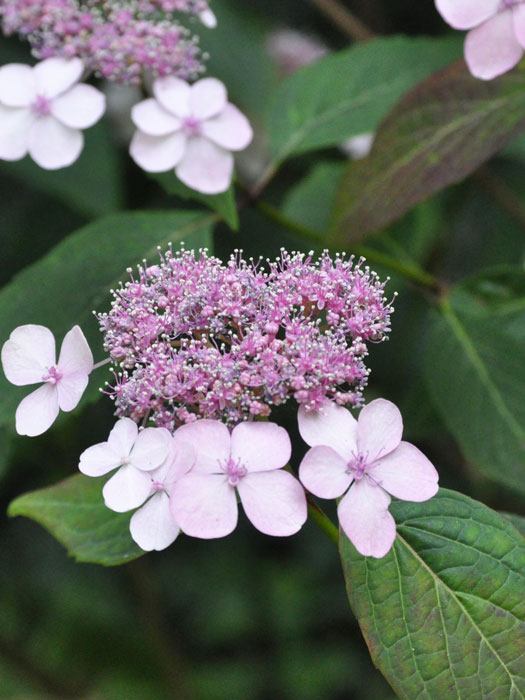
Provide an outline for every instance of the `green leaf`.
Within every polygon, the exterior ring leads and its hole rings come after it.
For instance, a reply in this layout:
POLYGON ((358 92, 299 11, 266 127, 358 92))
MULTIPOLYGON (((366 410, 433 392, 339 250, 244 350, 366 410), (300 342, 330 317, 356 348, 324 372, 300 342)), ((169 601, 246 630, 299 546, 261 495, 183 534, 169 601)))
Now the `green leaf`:
POLYGON ((393 549, 385 558, 378 560, 360 556, 345 536, 341 536, 340 549, 350 603, 357 618, 373 659, 401 699, 411 700, 415 698, 473 700, 490 697, 496 700, 525 698, 525 541, 512 525, 489 508, 461 494, 443 489, 434 499, 422 504, 393 502, 391 510, 397 522, 398 535, 393 549))
MULTIPOLYGON (((33 323, 47 326, 56 334, 59 343, 65 333, 76 323, 81 326, 92 348, 96 360, 100 358, 102 339, 92 313, 93 309, 102 311, 109 306, 109 290, 127 277, 126 269, 146 258, 153 262, 157 260, 157 247, 166 248, 171 241, 174 245, 184 241, 188 248, 211 247, 211 227, 215 220, 214 215, 183 211, 171 212, 148 212, 118 213, 99 220, 75 232, 51 250, 46 256, 25 269, 0 291, 0 327, 5 335, 19 325, 33 323)), ((12 423, 17 403, 27 392, 27 388, 12 387, 2 375, 0 379, 0 425, 12 423)), ((97 385, 93 380, 84 399, 94 399, 98 397, 97 385)))
POLYGON ((1 162, 0 173, 5 173, 19 180, 25 185, 44 193, 52 195, 75 211, 89 218, 105 215, 119 209, 123 202, 123 184, 118 152, 111 139, 111 132, 108 124, 102 122, 85 132, 85 147, 78 161, 70 167, 54 171, 43 170, 28 158, 15 162, 1 162))
POLYGON ((68 551, 78 562, 92 563, 112 566, 125 563, 139 557, 144 553, 133 541, 129 532, 130 514, 118 514, 108 509, 103 502, 101 481, 80 475, 75 475, 64 480, 53 486, 24 494, 13 501, 9 506, 8 516, 23 516, 33 519, 50 532, 68 551))
POLYGON ((411 87, 434 71, 443 67, 461 55, 461 45, 456 38, 436 39, 412 39, 405 37, 393 37, 366 42, 329 56, 303 69, 284 82, 278 93, 271 113, 269 126, 273 159, 277 165, 289 157, 316 149, 337 145, 352 136, 375 131, 380 121, 400 97, 411 87))
POLYGON ((525 76, 523 72, 512 73, 494 81, 481 81, 472 77, 463 63, 459 63, 420 84, 399 103, 379 129, 370 157, 350 165, 341 185, 334 216, 334 238, 340 242, 354 236, 357 231, 361 236, 380 229, 397 219, 418 203, 448 186, 461 181, 496 153, 525 128, 525 76))
POLYGON ((516 514, 504 512, 500 512, 501 515, 511 522, 518 531, 525 537, 525 517, 516 514))
POLYGON ((267 35, 273 28, 267 17, 256 10, 252 3, 238 2, 238 0, 222 0, 214 4, 213 8, 218 20, 217 28, 209 30, 199 27, 200 45, 210 56, 207 66, 209 74, 219 78, 227 87, 230 100, 249 113, 252 118, 256 118, 265 113, 270 99, 279 81, 276 68, 267 53, 265 44, 267 35))
POLYGON ((440 311, 432 314, 430 331, 425 357, 425 374, 430 396, 447 426, 459 443, 467 460, 477 467, 492 480, 525 494, 525 347, 525 293, 517 297, 512 291, 523 287, 525 273, 517 267, 512 273, 499 271, 469 280, 453 289, 442 302, 440 311))
POLYGON ((222 219, 236 232, 239 228, 239 219, 235 197, 235 190, 233 184, 226 192, 216 195, 206 195, 191 189, 182 183, 172 172, 153 175, 153 179, 157 180, 168 194, 175 195, 185 200, 196 201, 201 203, 213 211, 217 212, 222 219))

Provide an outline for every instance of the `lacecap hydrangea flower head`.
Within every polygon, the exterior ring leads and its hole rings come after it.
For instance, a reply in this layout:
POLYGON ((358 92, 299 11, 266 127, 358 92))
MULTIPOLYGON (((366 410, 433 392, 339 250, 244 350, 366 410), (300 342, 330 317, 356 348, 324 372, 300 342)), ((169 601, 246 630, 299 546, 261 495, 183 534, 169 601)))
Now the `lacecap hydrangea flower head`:
POLYGON ((435 0, 437 9, 445 20, 454 28, 468 31, 465 43, 465 58, 471 72, 476 77, 486 80, 490 80, 514 68, 522 58, 525 50, 525 3, 521 0, 435 0))
POLYGON ((216 18, 206 0, 107 0, 103 2, 67 0, 15 0, 0 4, 0 24, 5 34, 17 34, 28 41, 40 63, 33 67, 20 64, 10 64, 0 68, 0 159, 15 161, 29 154, 40 167, 51 170, 69 166, 80 156, 84 144, 81 130, 92 126, 104 115, 105 97, 97 88, 78 82, 93 76, 119 85, 152 88, 153 97, 132 106, 131 115, 137 129, 129 151, 135 162, 147 172, 175 171, 180 180, 189 187, 204 194, 218 194, 229 189, 233 176, 233 152, 245 149, 252 140, 252 129, 246 117, 228 101, 226 87, 214 78, 199 80, 205 67, 197 38, 177 20, 182 16, 212 29, 216 24, 216 18))
POLYGON ((362 554, 379 557, 389 552, 395 536, 395 524, 388 512, 390 495, 414 501, 429 499, 437 490, 437 474, 428 460, 414 447, 401 441, 402 422, 398 410, 388 401, 376 401, 362 408, 357 423, 349 409, 362 406, 368 371, 365 364, 368 344, 385 340, 390 329, 391 301, 385 297, 385 286, 360 258, 282 252, 275 261, 245 260, 239 251, 225 263, 203 251, 167 250, 154 265, 140 265, 114 293, 110 310, 97 315, 109 357, 94 366, 91 352, 78 326, 68 333, 56 362, 52 332, 40 326, 22 326, 14 331, 1 352, 5 376, 15 384, 43 383, 42 387, 23 400, 16 417, 18 431, 33 436, 45 432, 60 412, 77 406, 91 371, 111 362, 113 378, 103 390, 114 402, 118 419, 107 440, 85 450, 80 458, 79 470, 88 477, 102 477, 114 472, 101 488, 106 507, 117 512, 132 512, 130 534, 142 550, 160 550, 170 545, 180 533, 206 539, 226 536, 236 528, 240 503, 249 521, 264 535, 289 536, 297 532, 307 519, 307 498, 304 487, 319 497, 344 497, 339 506, 340 525, 362 554), (290 469, 292 446, 287 431, 272 420, 274 409, 290 402, 299 408, 300 432, 312 448, 303 461, 297 478, 290 469))

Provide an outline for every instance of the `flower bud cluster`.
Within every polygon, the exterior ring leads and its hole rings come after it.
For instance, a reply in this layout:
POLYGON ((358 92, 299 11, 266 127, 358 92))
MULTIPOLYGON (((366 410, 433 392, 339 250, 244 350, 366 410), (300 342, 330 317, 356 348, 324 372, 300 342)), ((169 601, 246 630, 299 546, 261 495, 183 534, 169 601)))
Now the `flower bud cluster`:
POLYGON ((210 12, 207 0, 105 0, 99 3, 92 0, 14 0, 0 3, 0 20, 5 34, 17 33, 30 41, 36 58, 43 59, 55 56, 82 59, 87 69, 106 79, 127 84, 139 84, 144 76, 158 77, 173 75, 186 80, 195 78, 203 71, 202 58, 195 36, 175 20, 174 13, 184 13, 201 17, 210 12))
POLYGON ((118 369, 115 384, 106 390, 115 399, 117 414, 139 420, 150 419, 157 426, 172 429, 200 418, 216 418, 231 426, 254 416, 269 416, 273 407, 294 399, 308 410, 317 410, 328 398, 341 405, 359 405, 369 372, 364 364, 368 342, 384 341, 389 331, 392 306, 384 297, 384 285, 362 261, 323 253, 319 258, 283 251, 276 261, 246 261, 238 251, 225 264, 202 249, 196 256, 193 251, 169 251, 155 265, 139 267, 137 275, 115 292, 110 313, 98 315, 107 350, 118 369))

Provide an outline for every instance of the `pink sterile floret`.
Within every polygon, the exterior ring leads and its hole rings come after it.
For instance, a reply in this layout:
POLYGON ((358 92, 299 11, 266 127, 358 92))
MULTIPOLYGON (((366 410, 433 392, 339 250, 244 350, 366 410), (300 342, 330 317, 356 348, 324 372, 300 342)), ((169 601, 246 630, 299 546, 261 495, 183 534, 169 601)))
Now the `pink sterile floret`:
POLYGON ((361 554, 378 558, 385 556, 392 547, 396 534, 396 524, 388 509, 392 496, 403 500, 419 502, 431 499, 438 491, 438 474, 428 459, 412 444, 402 441, 403 424, 400 412, 394 404, 383 399, 378 399, 363 407, 356 422, 349 411, 332 403, 328 403, 318 412, 309 412, 301 407, 298 415, 300 433, 310 448, 300 465, 299 476, 304 486, 316 496, 329 499, 343 497, 338 506, 338 515, 342 529, 361 554))
POLYGON ((245 149, 252 140, 253 132, 248 119, 232 104, 228 101, 226 88, 222 82, 214 78, 205 78, 191 85, 181 79, 171 76, 154 81, 153 87, 154 96, 135 105, 132 111, 132 118, 137 129, 130 146, 130 154, 137 164, 148 172, 163 172, 174 170, 181 181, 189 187, 205 194, 218 194, 227 190, 231 184, 234 162, 232 152, 245 149))
POLYGON ((523 56, 525 47, 525 0, 435 0, 437 9, 448 23, 456 29, 469 30, 465 44, 465 58, 472 74, 478 78, 490 80, 514 68, 523 56))
POLYGON ((170 249, 155 266, 139 268, 138 275, 115 292, 110 313, 98 315, 107 351, 121 368, 108 392, 114 398, 118 415, 131 417, 137 422, 148 416, 154 425, 171 429, 199 418, 219 419, 231 426, 254 416, 269 416, 273 407, 293 399, 310 409, 317 409, 329 398, 340 404, 359 405, 368 374, 364 362, 366 343, 382 341, 390 329, 391 304, 384 298, 384 284, 360 261, 338 257, 332 259, 325 251, 316 262, 305 255, 284 253, 265 270, 261 262, 247 262, 237 253, 225 264, 203 251, 181 251, 174 254, 170 249))
POLYGON ((272 536, 289 536, 296 533, 307 520, 307 508, 304 490, 296 478, 282 469, 290 460, 291 444, 287 432, 276 424, 265 422, 242 423, 235 427, 231 434, 226 426, 218 421, 203 420, 181 427, 176 434, 195 448, 196 460, 192 470, 177 481, 173 488, 171 498, 171 510, 182 531, 191 536, 208 539, 227 536, 235 529, 238 517, 237 494, 248 518, 259 531, 272 536))
POLYGON ((84 451, 80 457, 79 470, 90 478, 102 476, 114 470, 119 469, 104 485, 103 495, 106 506, 117 513, 137 509, 130 520, 130 532, 135 542, 145 551, 162 550, 171 544, 179 534, 179 527, 170 512, 169 499, 175 483, 193 466, 195 455, 193 448, 177 432, 173 437, 167 430, 160 428, 148 428, 139 432, 136 422, 124 417, 115 424, 106 442, 96 444, 84 451))
POLYGON ((84 65, 80 59, 49 58, 33 66, 18 64, 8 64, 0 68, 0 159, 11 161, 19 160, 29 154, 40 167, 51 170, 69 166, 80 156, 84 143, 82 131, 94 125, 102 116, 105 110, 105 96, 93 86, 79 83, 84 71, 84 65))
POLYGON ((3 369, 8 381, 17 386, 44 384, 21 401, 16 412, 16 430, 20 435, 36 436, 45 432, 53 423, 61 410, 68 412, 73 410, 78 404, 88 384, 88 378, 93 368, 93 355, 81 330, 77 325, 67 333, 62 344, 58 361, 56 359, 55 337, 47 327, 30 324, 17 327, 2 347, 1 358, 3 369))

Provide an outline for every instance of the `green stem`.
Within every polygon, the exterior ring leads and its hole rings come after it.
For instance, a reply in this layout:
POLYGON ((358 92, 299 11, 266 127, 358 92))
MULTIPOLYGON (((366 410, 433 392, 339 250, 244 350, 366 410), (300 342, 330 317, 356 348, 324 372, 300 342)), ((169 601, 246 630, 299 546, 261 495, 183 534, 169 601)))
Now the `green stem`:
MULTIPOLYGON (((399 260, 387 254, 369 247, 360 245, 354 245, 350 248, 356 255, 361 255, 371 262, 379 264, 396 273, 408 280, 424 288, 436 292, 440 292, 441 286, 438 280, 415 263, 407 263, 399 260)), ((322 234, 288 218, 279 210, 268 203, 263 201, 258 201, 255 206, 268 218, 289 231, 298 235, 302 238, 312 242, 312 244, 322 245, 324 242, 322 234)))
POLYGON ((339 531, 337 527, 317 505, 310 500, 308 503, 308 508, 309 514, 312 519, 329 538, 338 546, 339 544, 339 531))

